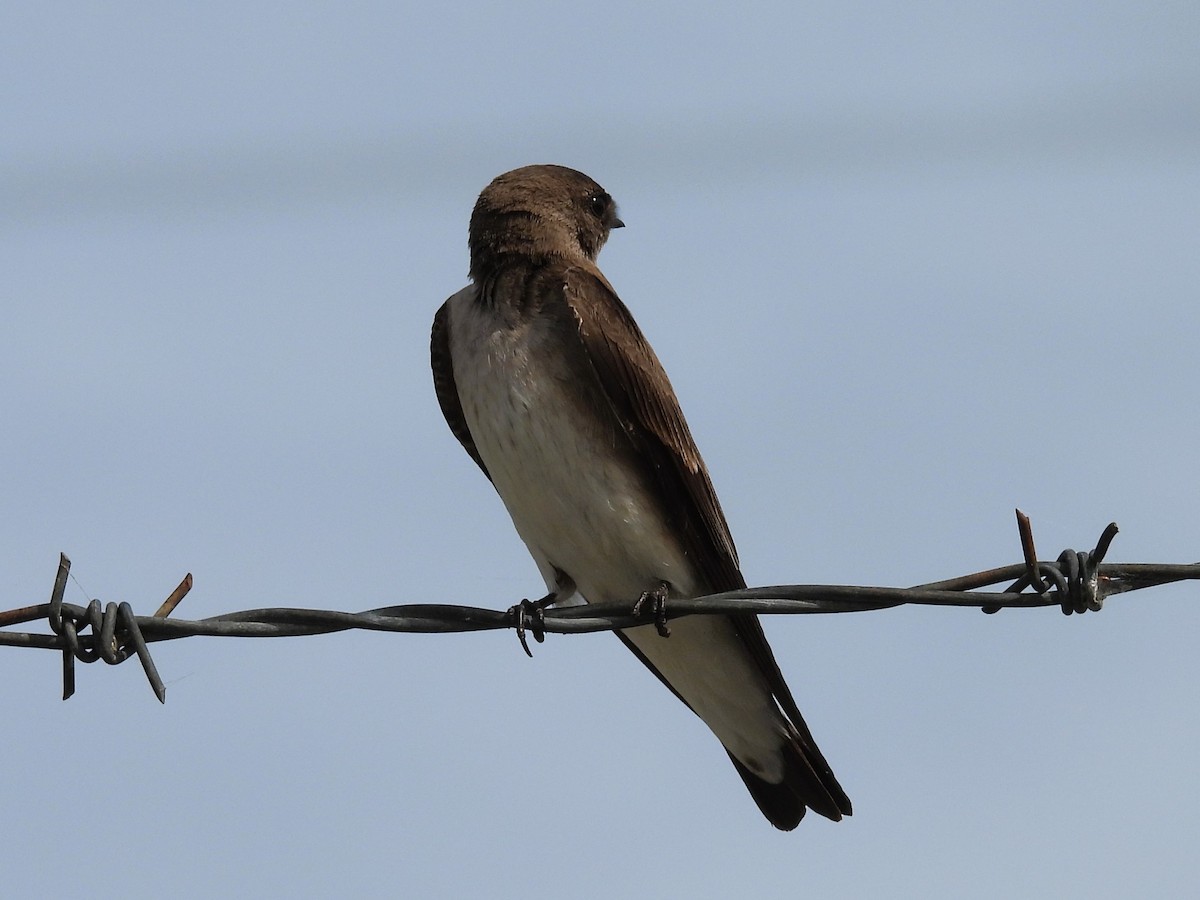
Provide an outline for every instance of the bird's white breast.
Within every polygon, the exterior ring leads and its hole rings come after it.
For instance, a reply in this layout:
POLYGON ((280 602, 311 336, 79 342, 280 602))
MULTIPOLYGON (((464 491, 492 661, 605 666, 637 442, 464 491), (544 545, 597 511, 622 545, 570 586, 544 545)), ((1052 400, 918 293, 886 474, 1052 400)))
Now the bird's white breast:
POLYGON ((569 575, 589 602, 633 601, 660 581, 667 581, 683 594, 692 592, 695 580, 677 541, 671 537, 657 503, 633 468, 623 437, 610 422, 579 402, 580 389, 563 355, 570 348, 536 315, 516 325, 502 321, 496 312, 473 302, 470 288, 450 301, 450 342, 455 379, 467 423, 483 461, 524 542, 548 577, 547 562, 569 575))

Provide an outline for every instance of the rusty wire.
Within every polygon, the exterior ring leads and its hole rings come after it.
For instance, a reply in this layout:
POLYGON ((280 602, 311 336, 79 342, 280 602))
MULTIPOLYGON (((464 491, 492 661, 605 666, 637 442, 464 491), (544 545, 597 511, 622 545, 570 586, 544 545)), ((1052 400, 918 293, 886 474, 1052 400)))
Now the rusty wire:
POLYGON ((1054 562, 1038 561, 1029 519, 1017 510, 1024 562, 906 589, 847 585, 786 585, 742 589, 691 599, 671 599, 648 617, 633 614, 633 603, 619 607, 590 605, 543 609, 525 601, 505 611, 445 604, 415 604, 385 607, 359 613, 293 608, 266 608, 229 613, 198 620, 168 618, 193 585, 189 573, 153 616, 136 616, 128 603, 102 605, 95 599, 86 607, 65 603, 63 598, 71 561, 62 554, 49 603, 0 612, 0 645, 59 650, 63 659, 63 700, 75 693, 75 661, 117 664, 136 655, 159 702, 165 702, 165 688, 148 648, 149 643, 195 636, 278 637, 324 634, 354 629, 417 633, 453 633, 514 628, 527 652, 526 629, 540 642, 547 633, 581 633, 613 630, 654 623, 665 633, 665 621, 682 616, 738 612, 766 614, 830 613, 878 610, 907 604, 976 607, 990 614, 1002 609, 1058 606, 1067 614, 1101 610, 1106 596, 1178 581, 1200 579, 1200 564, 1103 564, 1103 559, 1118 528, 1110 523, 1092 551, 1064 550, 1054 562), (43 619, 49 623, 50 634, 8 631, 3 628, 43 619), (1003 590, 980 589, 1009 582, 1003 590))

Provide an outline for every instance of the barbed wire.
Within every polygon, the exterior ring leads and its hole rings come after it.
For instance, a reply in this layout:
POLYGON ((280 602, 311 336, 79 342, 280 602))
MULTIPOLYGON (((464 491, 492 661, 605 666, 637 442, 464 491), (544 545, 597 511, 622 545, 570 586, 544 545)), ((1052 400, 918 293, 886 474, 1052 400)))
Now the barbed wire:
POLYGON ((194 584, 190 572, 152 616, 136 616, 127 602, 107 604, 93 599, 86 608, 63 600, 71 563, 62 553, 50 602, 0 612, 0 645, 57 650, 63 654, 63 700, 75 693, 75 662, 118 664, 136 655, 157 698, 165 703, 165 688, 147 645, 194 636, 279 637, 318 635, 354 629, 411 633, 456 633, 514 628, 527 654, 526 630, 540 643, 547 633, 590 633, 653 624, 666 637, 668 620, 682 616, 737 613, 798 614, 874 611, 908 604, 981 608, 987 614, 1006 608, 1060 607, 1065 614, 1100 611, 1107 596, 1184 580, 1200 580, 1200 564, 1106 564, 1102 562, 1118 529, 1115 523, 1108 525, 1092 551, 1064 550, 1053 563, 1037 559, 1029 518, 1016 510, 1024 562, 909 588, 841 585, 784 585, 750 588, 655 604, 649 615, 637 614, 635 605, 582 605, 551 609, 526 600, 504 611, 449 604, 412 604, 385 607, 358 613, 282 607, 239 611, 196 620, 169 618, 194 584), (46 618, 51 633, 16 632, 2 629, 46 618), (1011 581, 1003 590, 980 590, 1011 581))

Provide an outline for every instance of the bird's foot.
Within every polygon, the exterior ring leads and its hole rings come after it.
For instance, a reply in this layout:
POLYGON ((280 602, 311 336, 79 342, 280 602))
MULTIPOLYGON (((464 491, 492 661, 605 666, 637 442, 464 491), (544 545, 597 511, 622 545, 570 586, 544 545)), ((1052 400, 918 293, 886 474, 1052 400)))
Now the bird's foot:
POLYGON ((545 608, 574 595, 577 589, 574 580, 559 568, 553 567, 555 589, 537 601, 523 600, 509 609, 508 614, 514 621, 520 643, 528 657, 533 658, 524 634, 527 628, 539 644, 545 641, 545 608))
POLYGON ((632 611, 634 616, 641 616, 643 605, 649 602, 649 608, 653 616, 656 629, 659 635, 665 638, 670 636, 670 630, 667 624, 666 613, 666 603, 669 592, 669 585, 665 582, 661 582, 651 590, 643 592, 634 606, 632 611))
POLYGON ((532 653, 527 643, 526 636, 527 629, 539 644, 545 641, 544 614, 545 607, 555 602, 559 598, 556 591, 536 601, 523 599, 508 610, 508 615, 514 619, 519 642, 527 655, 532 659, 532 653))

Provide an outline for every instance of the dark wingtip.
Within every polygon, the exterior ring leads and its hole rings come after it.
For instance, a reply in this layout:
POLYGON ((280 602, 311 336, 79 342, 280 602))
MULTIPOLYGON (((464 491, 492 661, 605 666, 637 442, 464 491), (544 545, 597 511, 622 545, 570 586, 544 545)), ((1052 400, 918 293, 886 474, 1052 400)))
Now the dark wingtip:
POLYGON ((833 821, 840 821, 843 817, 852 815, 851 802, 827 768, 823 778, 806 759, 798 746, 791 745, 786 752, 787 766, 784 781, 777 783, 769 782, 757 776, 730 753, 730 758, 760 810, 775 828, 788 832, 797 827, 809 808, 820 815, 833 821))

